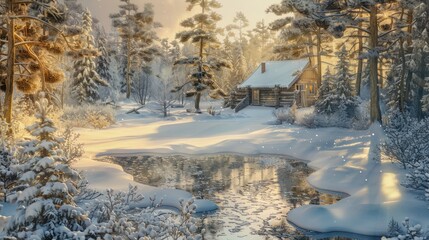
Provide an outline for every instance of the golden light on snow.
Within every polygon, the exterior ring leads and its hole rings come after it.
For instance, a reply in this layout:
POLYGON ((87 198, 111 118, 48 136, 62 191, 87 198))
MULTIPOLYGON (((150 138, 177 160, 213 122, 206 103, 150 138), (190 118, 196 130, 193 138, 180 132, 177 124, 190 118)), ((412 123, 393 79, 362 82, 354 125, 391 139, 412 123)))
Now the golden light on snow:
POLYGON ((398 187, 400 185, 396 175, 392 173, 384 173, 381 175, 382 179, 381 184, 382 192, 386 202, 395 201, 400 200, 401 194, 398 187))

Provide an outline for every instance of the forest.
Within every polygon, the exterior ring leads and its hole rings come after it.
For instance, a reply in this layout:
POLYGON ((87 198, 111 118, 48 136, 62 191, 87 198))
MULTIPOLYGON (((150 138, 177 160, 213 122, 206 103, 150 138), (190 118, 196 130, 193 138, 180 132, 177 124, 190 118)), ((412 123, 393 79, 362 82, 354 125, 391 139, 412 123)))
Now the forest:
MULTIPOLYGON (((0 205, 16 208, 11 217, 0 216, 0 239, 204 239, 200 219, 194 216, 197 207, 193 199, 181 200, 177 212, 159 213, 156 209, 163 204, 154 198, 146 198, 145 206, 138 214, 131 208, 144 200, 143 194, 132 184, 125 192, 109 189, 102 191, 92 189, 84 174, 73 167, 85 154, 85 143, 80 142, 79 133, 84 129, 108 129, 132 115, 137 115, 149 110, 156 115, 158 121, 170 121, 177 109, 182 109, 194 119, 207 115, 218 121, 231 112, 231 97, 239 90, 240 86, 262 62, 308 59, 316 77, 317 99, 313 107, 303 109, 296 104, 268 110, 274 119, 269 125, 291 126, 292 131, 334 131, 351 131, 355 134, 380 128, 384 140, 370 150, 374 161, 394 163, 401 175, 399 186, 415 198, 429 203, 429 41, 429 0, 279 0, 278 4, 266 6, 265 13, 277 17, 273 22, 260 21, 251 26, 249 17, 239 10, 229 25, 220 26, 222 5, 216 0, 185 0, 190 17, 178 20, 181 26, 174 39, 158 37, 158 30, 162 28, 153 5, 148 3, 139 9, 134 0, 121 0, 117 9, 109 9, 112 31, 108 30, 78 0, 0 0, 0 198, 0 205), (206 106, 215 101, 220 105, 206 106)), ((382 223, 388 228, 383 235, 395 239, 426 239, 425 228, 428 222, 411 225, 408 218, 400 225, 391 215, 392 221, 382 223)))

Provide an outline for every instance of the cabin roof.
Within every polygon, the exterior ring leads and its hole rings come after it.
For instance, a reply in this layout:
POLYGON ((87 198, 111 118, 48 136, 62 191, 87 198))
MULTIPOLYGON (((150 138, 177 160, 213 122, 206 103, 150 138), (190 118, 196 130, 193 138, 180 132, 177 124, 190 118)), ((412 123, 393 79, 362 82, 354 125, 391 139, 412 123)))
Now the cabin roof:
POLYGON ((293 60, 275 61, 271 61, 265 62, 265 73, 262 72, 262 62, 250 77, 245 81, 239 85, 239 88, 251 87, 252 88, 273 88, 277 85, 284 88, 290 88, 296 81, 302 72, 306 67, 309 63, 308 58, 303 59, 293 60))

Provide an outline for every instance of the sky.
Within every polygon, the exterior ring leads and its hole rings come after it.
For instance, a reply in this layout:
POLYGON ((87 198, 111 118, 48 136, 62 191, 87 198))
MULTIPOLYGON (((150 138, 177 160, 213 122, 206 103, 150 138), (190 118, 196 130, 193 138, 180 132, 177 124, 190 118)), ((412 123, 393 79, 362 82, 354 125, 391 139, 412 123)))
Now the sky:
MULTIPOLYGON (((181 31, 180 22, 190 16, 191 14, 186 11, 187 3, 183 0, 132 0, 132 2, 138 5, 142 10, 145 3, 152 3, 155 7, 155 15, 156 21, 160 22, 163 26, 163 28, 159 30, 159 36, 163 38, 167 37, 174 38, 176 32, 181 31)), ((251 27, 255 26, 256 22, 263 20, 268 23, 276 19, 276 16, 272 14, 266 14, 265 11, 271 4, 280 3, 282 0, 218 0, 224 6, 216 11, 223 16, 220 26, 225 26, 231 23, 236 13, 240 11, 244 13, 249 20, 251 27)), ((94 17, 98 18, 108 32, 111 28, 111 23, 108 15, 118 11, 119 0, 78 0, 91 11, 94 17)))

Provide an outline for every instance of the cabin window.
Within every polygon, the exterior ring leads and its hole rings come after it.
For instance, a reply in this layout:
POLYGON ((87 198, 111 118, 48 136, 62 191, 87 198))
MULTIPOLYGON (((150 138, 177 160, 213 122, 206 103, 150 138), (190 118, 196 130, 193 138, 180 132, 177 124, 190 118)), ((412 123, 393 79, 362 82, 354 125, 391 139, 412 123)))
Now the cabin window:
POLYGON ((315 85, 313 84, 307 84, 307 87, 308 93, 314 95, 316 93, 315 89, 315 85))
POLYGON ((300 90, 304 90, 304 85, 302 84, 297 84, 296 86, 296 90, 299 91, 300 90))

